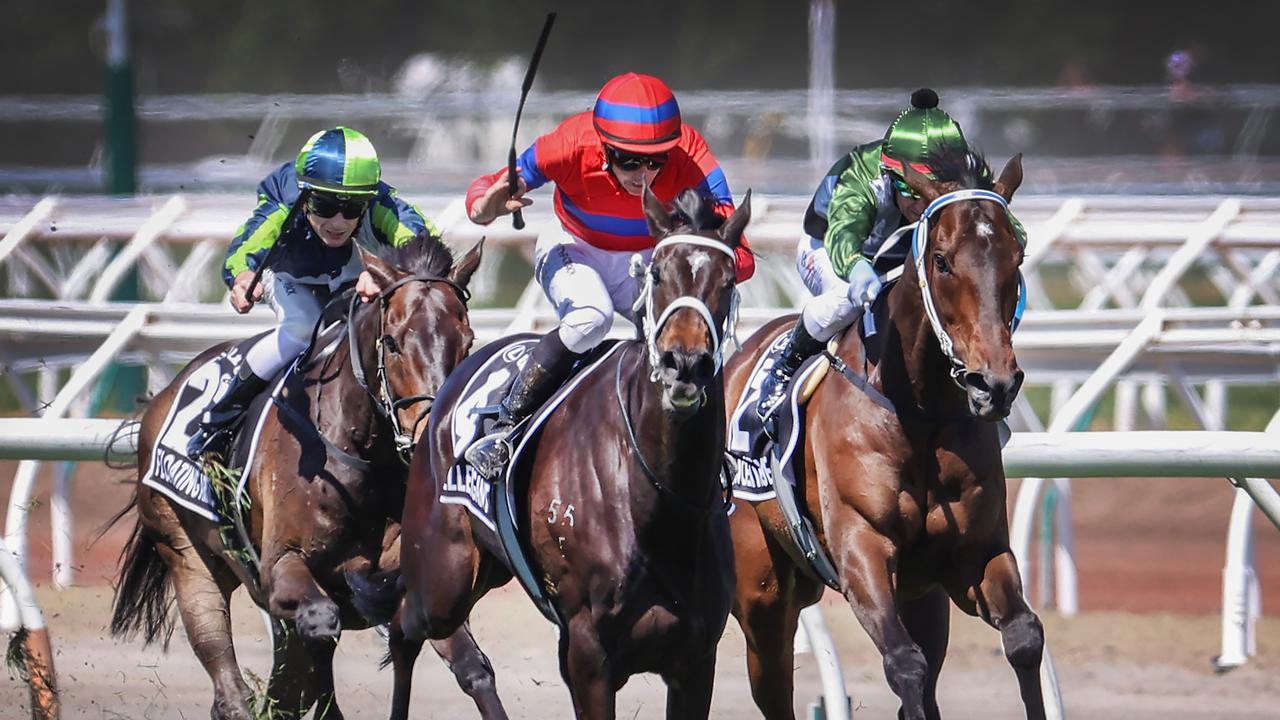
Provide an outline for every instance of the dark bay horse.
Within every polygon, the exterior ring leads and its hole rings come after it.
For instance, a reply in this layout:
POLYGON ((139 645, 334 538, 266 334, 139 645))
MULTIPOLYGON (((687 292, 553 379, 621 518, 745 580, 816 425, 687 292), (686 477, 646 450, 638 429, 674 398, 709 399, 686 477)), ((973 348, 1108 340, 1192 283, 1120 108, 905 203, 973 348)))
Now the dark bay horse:
MULTIPOLYGON (((1044 718, 1039 673, 1044 640, 1041 623, 1024 601, 1015 559, 1009 548, 1005 482, 997 420, 1006 417, 1023 380, 1011 344, 1011 324, 1020 295, 1018 267, 1024 254, 1004 207, 1022 181, 1021 155, 1012 158, 992 187, 980 156, 950 182, 935 182, 907 167, 906 182, 931 204, 926 230, 918 236, 901 279, 887 292, 888 320, 877 319, 881 346, 868 353, 855 329, 845 332, 834 355, 860 380, 864 373, 871 389, 863 391, 834 368, 818 386, 806 409, 797 502, 808 509, 820 545, 838 574, 839 588, 881 654, 888 683, 901 700, 900 718, 939 718, 935 690, 949 639, 949 599, 969 615, 977 615, 1000 631, 1007 659, 1015 671, 1028 718, 1044 718)), ((741 501, 731 520, 738 578, 734 612, 746 636, 749 672, 754 699, 766 718, 793 718, 793 641, 801 608, 817 602, 826 587, 793 550, 777 499, 754 505, 741 501)), ((738 398, 761 353, 796 319, 776 319, 756 333, 726 367, 729 397, 738 398)))
MULTIPOLYGON (((725 435, 721 358, 736 295, 734 250, 749 219, 749 196, 727 221, 715 215, 707 199, 690 189, 679 196, 671 213, 646 189, 643 202, 651 234, 657 241, 642 293, 644 339, 624 342, 551 413, 535 446, 516 469, 528 482, 527 500, 518 512, 521 539, 561 624, 558 660, 578 718, 614 718, 616 693, 634 673, 657 672, 668 686, 667 718, 706 718, 710 707, 716 647, 728 615, 733 585, 732 555, 721 477, 725 435)), ((491 546, 476 539, 466 509, 439 501, 438 491, 455 458, 450 420, 463 385, 488 354, 485 349, 466 359, 442 389, 426 435, 413 457, 404 515, 403 568, 406 593, 392 633, 398 695, 406 695, 414 658, 423 638, 447 638, 463 625, 477 599, 512 577, 491 546), (396 651, 397 630, 403 631, 401 653, 396 651)))
MULTIPOLYGON (((270 717, 299 717, 317 703, 317 718, 342 718, 333 696, 332 658, 341 629, 362 629, 391 619, 368 617, 361 595, 380 577, 394 578, 398 570, 398 527, 407 470, 399 452, 413 442, 443 380, 468 352, 474 338, 468 320, 466 287, 482 256, 479 243, 456 264, 445 244, 424 235, 400 248, 359 249, 365 266, 384 290, 374 303, 352 302, 346 330, 337 332, 280 391, 281 400, 269 408, 246 490, 251 504, 242 525, 252 547, 237 547, 226 527, 182 508, 141 482, 168 409, 189 373, 229 344, 206 350, 151 402, 143 415, 139 440, 139 482, 133 504, 139 510, 136 528, 122 555, 121 579, 115 595, 111 628, 116 636, 142 631, 147 642, 169 638, 174 622, 170 610, 175 596, 188 639, 214 686, 213 719, 251 719, 251 694, 238 667, 232 641, 228 600, 241 583, 272 618, 275 651, 266 695, 270 717), (241 559, 254 552, 256 564, 241 559)), ((434 645, 462 678, 489 666, 464 627, 455 636, 434 645)), ((491 691, 477 703, 498 704, 491 691)))

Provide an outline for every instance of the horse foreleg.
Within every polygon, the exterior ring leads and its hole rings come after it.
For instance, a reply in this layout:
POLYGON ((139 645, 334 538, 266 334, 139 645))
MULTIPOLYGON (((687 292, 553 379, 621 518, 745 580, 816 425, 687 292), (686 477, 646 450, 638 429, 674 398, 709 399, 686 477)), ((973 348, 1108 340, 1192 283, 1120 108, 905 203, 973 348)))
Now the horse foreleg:
POLYGON ((273 617, 293 621, 302 637, 310 641, 321 641, 336 642, 341 632, 339 609, 318 585, 301 554, 295 551, 285 551, 271 564, 267 579, 269 612, 273 617))
POLYGON ((310 657, 293 621, 273 618, 273 663, 267 690, 266 715, 274 720, 293 720, 301 717, 310 706, 310 699, 304 700, 312 672, 310 657))
POLYGON ((403 604, 390 623, 388 637, 388 657, 393 669, 393 684, 391 720, 407 720, 409 716, 413 670, 423 644, 423 639, 411 639, 406 636, 401 623, 403 604))
POLYGON ((1045 712, 1039 671, 1044 647, 1044 634, 1041 622, 1025 601, 1015 559, 1011 551, 1006 549, 986 562, 980 585, 969 590, 972 609, 961 607, 980 616, 988 623, 1000 631, 1005 655, 1016 674, 1027 718, 1034 720, 1043 720, 1045 712))
MULTIPOLYGON (((794 596, 795 573, 785 553, 775 554, 759 522, 749 506, 740 506, 730 519, 737 571, 736 591, 732 611, 743 632, 746 643, 746 657, 752 696, 763 717, 769 720, 794 720, 794 641, 801 604, 794 596)), ((821 587, 815 593, 821 596, 821 587)))
POLYGON ((920 597, 910 601, 900 603, 900 615, 911 637, 920 647, 928 664, 928 675, 924 689, 924 708, 926 717, 930 720, 937 720, 940 716, 936 698, 937 682, 947 651, 949 636, 950 601, 942 587, 936 586, 920 597))
POLYGON ((561 673, 570 691, 576 717, 582 720, 614 720, 616 711, 616 692, 608 674, 609 665, 607 656, 602 646, 589 610, 584 609, 571 618, 560 642, 560 657, 561 673))
POLYGON ((684 663, 679 673, 664 678, 668 685, 666 720, 694 720, 708 717, 711 705, 716 661, 714 648, 706 657, 684 663))
POLYGON ((213 682, 215 698, 210 716, 215 720, 249 720, 252 716, 250 708, 251 691, 244 681, 238 665, 232 640, 229 604, 229 599, 238 582, 230 572, 220 572, 216 577, 211 568, 220 566, 220 560, 198 550, 186 540, 181 550, 159 542, 156 548, 170 568, 181 618, 189 641, 198 659, 213 682))
POLYGON ((487 719, 506 720, 507 715, 496 691, 495 677, 491 663, 475 642, 468 625, 465 623, 446 639, 430 641, 432 647, 453 673, 460 687, 475 703, 482 717, 487 719))
POLYGON ((306 643, 312 666, 312 685, 309 692, 304 690, 303 703, 305 707, 315 703, 314 720, 345 720, 337 703, 334 683, 333 664, 333 657, 336 650, 337 641, 322 640, 306 643))
POLYGON ((860 623, 882 655, 886 679, 901 703, 900 717, 909 720, 925 720, 924 691, 930 668, 924 654, 905 627, 898 612, 896 598, 897 550, 892 541, 876 532, 858 516, 843 535, 836 557, 845 596, 860 623))

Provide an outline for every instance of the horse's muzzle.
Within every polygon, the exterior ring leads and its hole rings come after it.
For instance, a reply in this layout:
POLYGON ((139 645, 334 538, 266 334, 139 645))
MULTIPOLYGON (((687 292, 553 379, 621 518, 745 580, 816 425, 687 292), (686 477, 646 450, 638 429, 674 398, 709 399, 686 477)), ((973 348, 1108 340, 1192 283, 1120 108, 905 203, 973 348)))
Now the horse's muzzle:
POLYGON ((1002 374, 986 371, 967 371, 964 376, 964 387, 967 393, 970 412, 977 418, 988 421, 1000 420, 1007 417, 1024 380, 1023 370, 1015 369, 1012 373, 1002 374))
POLYGON ((679 417, 689 416, 701 408, 706 399, 706 387, 715 378, 715 362, 711 354, 704 350, 686 351, 673 349, 662 353, 660 357, 659 380, 662 386, 662 399, 664 408, 667 412, 679 417))

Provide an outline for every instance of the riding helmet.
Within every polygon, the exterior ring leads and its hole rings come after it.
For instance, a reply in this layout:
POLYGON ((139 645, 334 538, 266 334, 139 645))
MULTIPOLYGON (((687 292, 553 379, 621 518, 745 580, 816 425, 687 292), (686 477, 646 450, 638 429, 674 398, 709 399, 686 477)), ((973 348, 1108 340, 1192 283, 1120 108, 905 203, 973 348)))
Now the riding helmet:
POLYGON ((679 142, 682 124, 679 106, 670 88, 656 77, 634 73, 628 73, 611 79, 600 91, 593 110, 593 123, 603 143, 625 151, 640 154, 656 154, 668 151, 679 142))
POLYGON ((315 134, 306 143, 297 157, 295 166, 299 187, 350 197, 369 197, 376 194, 380 178, 380 163, 373 145, 365 135, 348 127, 338 126, 315 134))
POLYGON ((948 114, 937 107, 939 100, 936 92, 928 88, 922 88, 911 94, 911 107, 900 114, 889 127, 882 147, 881 164, 883 168, 901 174, 903 162, 909 163, 914 169, 931 177, 933 173, 927 163, 928 158, 946 155, 946 151, 963 150, 968 147, 959 125, 948 114))

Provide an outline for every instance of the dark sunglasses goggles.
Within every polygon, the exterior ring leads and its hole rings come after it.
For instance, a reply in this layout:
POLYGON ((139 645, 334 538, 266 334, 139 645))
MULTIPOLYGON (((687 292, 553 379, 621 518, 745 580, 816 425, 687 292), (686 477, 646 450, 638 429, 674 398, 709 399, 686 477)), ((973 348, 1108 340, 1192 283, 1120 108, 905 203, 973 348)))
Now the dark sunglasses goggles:
POLYGON ((307 212, 321 218, 331 218, 339 214, 347 220, 359 218, 368 207, 369 201, 365 199, 343 199, 328 195, 314 193, 308 197, 306 205, 307 212))
POLYGON ((644 167, 650 170, 659 170, 666 164, 668 157, 666 153, 650 155, 639 155, 624 152, 612 147, 606 147, 612 165, 621 170, 632 172, 644 167))

